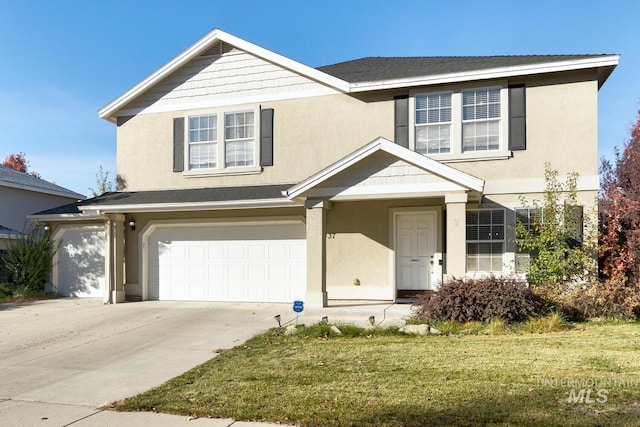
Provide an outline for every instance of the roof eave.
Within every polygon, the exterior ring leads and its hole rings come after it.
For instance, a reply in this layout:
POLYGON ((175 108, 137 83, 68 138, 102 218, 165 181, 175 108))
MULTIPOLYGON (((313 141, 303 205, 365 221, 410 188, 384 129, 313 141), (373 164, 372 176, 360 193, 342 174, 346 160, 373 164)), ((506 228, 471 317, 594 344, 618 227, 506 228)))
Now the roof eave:
POLYGON ((64 191, 60 190, 60 191, 52 189, 45 189, 33 186, 3 181, 0 183, 0 187, 6 187, 29 191, 44 194, 56 196, 63 197, 75 200, 83 200, 87 198, 85 196, 74 192, 70 190, 64 191))
POLYGON ((609 55, 600 57, 545 63, 523 65, 507 67, 501 67, 446 74, 398 79, 351 83, 350 92, 362 92, 387 89, 394 89, 408 87, 425 86, 448 83, 482 80, 558 72, 596 68, 604 71, 598 77, 600 88, 619 62, 620 55, 609 55))
POLYGON ((158 203, 134 204, 105 205, 95 204, 89 206, 79 207, 85 213, 94 212, 102 214, 113 213, 136 213, 155 212, 196 211, 217 210, 240 209, 267 208, 290 207, 296 207, 301 205, 299 203, 283 198, 275 199, 240 200, 226 201, 204 202, 158 203))
POLYGON ((98 220, 106 218, 100 214, 95 212, 90 213, 76 213, 54 214, 46 214, 40 215, 36 214, 26 215, 27 219, 36 221, 40 222, 63 221, 83 221, 98 220))

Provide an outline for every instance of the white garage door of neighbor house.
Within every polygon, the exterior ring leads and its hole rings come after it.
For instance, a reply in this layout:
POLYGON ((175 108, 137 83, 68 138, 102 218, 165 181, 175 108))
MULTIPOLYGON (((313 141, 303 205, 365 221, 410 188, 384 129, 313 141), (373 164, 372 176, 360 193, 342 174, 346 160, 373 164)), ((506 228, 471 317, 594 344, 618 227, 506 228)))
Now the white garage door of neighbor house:
POLYGON ((252 302, 289 302, 303 298, 306 288, 306 252, 305 229, 304 224, 273 224, 253 225, 191 227, 176 227, 158 228, 149 236, 149 299, 158 300, 223 301, 252 302))
POLYGON ((64 230, 59 238, 61 245, 57 253, 57 258, 55 284, 57 288, 57 292, 65 296, 78 297, 91 297, 100 298, 104 297, 105 273, 105 234, 104 229, 89 229, 72 229, 64 230))

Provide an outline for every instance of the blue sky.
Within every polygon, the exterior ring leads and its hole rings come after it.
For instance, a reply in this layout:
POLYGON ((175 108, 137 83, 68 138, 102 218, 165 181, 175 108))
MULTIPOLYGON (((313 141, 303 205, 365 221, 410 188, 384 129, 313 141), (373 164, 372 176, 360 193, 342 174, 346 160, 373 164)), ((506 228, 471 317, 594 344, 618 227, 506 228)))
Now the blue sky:
POLYGON ((97 110, 124 92, 214 28, 218 28, 302 63, 314 67, 366 56, 408 56, 530 54, 621 53, 621 62, 600 92, 599 131, 601 156, 612 157, 614 146, 621 147, 636 116, 640 98, 640 26, 638 22, 640 3, 636 0, 610 0, 606 2, 562 0, 511 1, 348 1, 293 1, 135 0, 102 2, 86 0, 0 0, 0 159, 12 152, 25 152, 33 171, 39 172, 43 178, 83 194, 89 194, 100 164, 115 177, 115 125, 98 118, 97 110))

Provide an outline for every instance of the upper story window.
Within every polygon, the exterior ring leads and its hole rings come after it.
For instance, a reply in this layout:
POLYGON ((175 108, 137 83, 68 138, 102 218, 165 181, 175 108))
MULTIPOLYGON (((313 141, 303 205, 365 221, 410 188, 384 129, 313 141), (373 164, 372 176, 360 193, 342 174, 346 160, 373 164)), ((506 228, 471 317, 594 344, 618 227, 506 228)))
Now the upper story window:
POLYGON ((255 111, 242 111, 219 114, 214 114, 191 116, 188 119, 188 158, 190 170, 239 168, 254 167, 257 163, 255 111))
POLYGON ((416 108, 415 115, 415 123, 416 127, 415 136, 415 151, 422 154, 449 153, 451 149, 452 96, 451 92, 440 93, 416 96, 415 101, 416 108))
POLYGON ((506 86, 499 86, 479 88, 470 88, 462 86, 451 91, 428 93, 416 93, 410 98, 414 131, 410 136, 409 147, 421 154, 434 155, 439 159, 450 160, 478 158, 494 158, 508 155, 507 147, 508 123, 508 90, 506 86))
POLYGON ((467 90, 462 92, 462 130, 463 152, 470 151, 477 151, 498 150, 500 147, 500 121, 501 113, 500 88, 485 89, 467 90))
POLYGON ((225 114, 225 167, 253 166, 255 161, 255 132, 254 111, 230 113, 225 114))
POLYGON ((189 169, 217 168, 217 115, 204 115, 202 116, 193 116, 189 118, 189 169))

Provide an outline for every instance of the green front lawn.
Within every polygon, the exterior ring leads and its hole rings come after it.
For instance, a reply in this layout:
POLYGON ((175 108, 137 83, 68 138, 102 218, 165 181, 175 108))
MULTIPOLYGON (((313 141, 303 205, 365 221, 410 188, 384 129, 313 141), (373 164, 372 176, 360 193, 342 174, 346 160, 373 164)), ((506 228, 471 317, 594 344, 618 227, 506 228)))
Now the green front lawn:
POLYGON ((243 345, 221 353, 217 357, 155 389, 115 404, 118 410, 128 411, 145 410, 204 417, 221 417, 242 420, 256 420, 314 426, 382 425, 387 426, 460 425, 575 425, 638 425, 640 411, 640 322, 579 326, 569 331, 543 334, 522 332, 502 335, 390 336, 312 338, 308 336, 285 337, 272 331, 254 338, 243 345))

